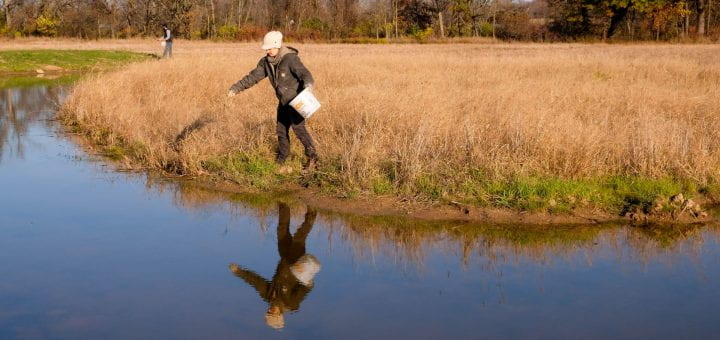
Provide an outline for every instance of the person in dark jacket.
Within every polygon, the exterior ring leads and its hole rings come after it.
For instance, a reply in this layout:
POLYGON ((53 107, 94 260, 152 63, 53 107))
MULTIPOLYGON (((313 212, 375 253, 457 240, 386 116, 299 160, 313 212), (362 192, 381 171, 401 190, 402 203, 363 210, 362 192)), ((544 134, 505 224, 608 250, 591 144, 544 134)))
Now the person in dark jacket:
POLYGON ((310 72, 303 64, 298 56, 298 49, 282 45, 282 33, 272 30, 265 35, 262 47, 266 52, 266 56, 260 59, 255 69, 231 87, 227 96, 232 97, 238 93, 253 86, 264 78, 268 77, 279 101, 277 112, 277 122, 278 152, 276 162, 281 166, 277 172, 283 174, 288 174, 292 172, 292 168, 284 164, 289 154, 290 148, 289 131, 291 127, 299 140, 303 144, 307 160, 304 166, 304 171, 311 171, 316 167, 317 156, 313 140, 306 128, 304 118, 288 104, 293 99, 303 90, 312 88, 314 80, 310 72))
POLYGON ((304 221, 293 236, 290 232, 290 208, 281 202, 278 208, 279 214, 277 232, 279 260, 275 273, 271 282, 252 271, 233 263, 229 265, 231 272, 254 288, 263 300, 267 302, 269 306, 265 316, 266 323, 271 327, 278 329, 284 327, 284 319, 283 314, 288 311, 295 311, 299 309, 302 302, 312 289, 313 285, 312 279, 319 269, 319 263, 315 257, 306 253, 305 244, 306 239, 312 228, 317 214, 314 210, 310 209, 306 212, 304 221))

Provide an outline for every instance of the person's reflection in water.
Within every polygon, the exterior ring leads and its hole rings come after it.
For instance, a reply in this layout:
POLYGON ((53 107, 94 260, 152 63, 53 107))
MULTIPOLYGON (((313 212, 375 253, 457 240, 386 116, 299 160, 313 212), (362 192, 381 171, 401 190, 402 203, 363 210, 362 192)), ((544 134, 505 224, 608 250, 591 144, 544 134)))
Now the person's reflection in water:
POLYGON ((257 290, 260 297, 268 303, 269 307, 265 315, 266 322, 271 328, 280 329, 284 327, 284 312, 289 311, 296 311, 307 294, 312 290, 314 277, 320 269, 320 265, 317 259, 312 255, 306 254, 305 241, 313 226, 317 213, 309 208, 305 215, 305 220, 293 236, 290 232, 290 208, 283 203, 279 203, 279 218, 277 230, 278 248, 280 259, 271 282, 252 271, 239 266, 234 263, 229 265, 231 271, 257 290))

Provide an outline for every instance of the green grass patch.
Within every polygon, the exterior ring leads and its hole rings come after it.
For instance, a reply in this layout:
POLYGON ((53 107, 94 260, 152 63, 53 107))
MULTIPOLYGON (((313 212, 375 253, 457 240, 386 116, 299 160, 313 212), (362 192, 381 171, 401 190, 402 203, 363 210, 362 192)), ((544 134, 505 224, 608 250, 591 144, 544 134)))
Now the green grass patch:
POLYGON ((38 69, 41 69, 47 65, 51 65, 59 67, 67 71, 80 71, 94 69, 104 69, 127 64, 133 62, 141 61, 151 59, 152 55, 123 51, 81 50, 20 50, 18 51, 0 51, 0 73, 15 73, 34 72, 38 69))
POLYGON ((105 156, 109 157, 110 159, 118 161, 119 160, 123 159, 126 155, 126 150, 123 148, 119 146, 111 146, 105 149, 105 156))
POLYGON ((226 178, 230 179, 239 183, 249 185, 258 189, 269 189, 279 183, 279 177, 284 177, 275 174, 276 164, 267 157, 259 155, 253 155, 239 152, 203 162, 202 167, 209 172, 219 174, 226 178))
POLYGON ((585 180, 571 180, 555 178, 531 178, 514 179, 506 182, 492 182, 488 187, 488 201, 491 205, 511 207, 532 211, 543 210, 554 212, 570 211, 581 206, 590 206, 599 207, 610 212, 619 212, 628 204, 649 205, 659 197, 666 197, 680 193, 694 195, 693 189, 681 182, 670 178, 657 179, 618 177, 609 177, 585 180))
POLYGON ((444 203, 450 201, 457 201, 477 206, 504 208, 532 212, 569 213, 580 208, 597 208, 612 214, 619 214, 630 206, 651 207, 656 198, 666 198, 681 193, 688 197, 710 193, 720 196, 720 184, 700 186, 692 181, 668 177, 655 179, 639 177, 608 176, 589 179, 570 179, 543 177, 519 177, 503 180, 489 180, 482 171, 468 172, 464 176, 429 174, 418 176, 409 186, 395 183, 390 176, 381 174, 362 183, 356 183, 342 176, 342 170, 335 161, 325 159, 316 173, 308 176, 299 176, 300 167, 299 158, 291 162, 296 171, 291 175, 280 176, 275 174, 276 166, 269 155, 253 155, 237 153, 203 163, 203 169, 260 190, 272 189, 283 183, 294 183, 319 188, 322 192, 352 199, 362 194, 377 195, 394 195, 444 203), (461 183, 456 178, 465 178, 461 183))
POLYGON ((386 177, 378 177, 372 181, 372 190, 374 194, 381 195, 385 195, 393 193, 394 188, 392 183, 390 179, 386 177))
POLYGON ((447 187, 437 180, 434 176, 430 175, 421 175, 414 181, 415 190, 425 196, 433 200, 440 200, 445 196, 444 191, 447 187))
POLYGON ((618 213, 630 205, 649 207, 657 199, 661 197, 667 198, 682 192, 687 198, 700 194, 720 195, 720 185, 712 185, 700 186, 689 180, 670 178, 660 178, 656 179, 637 177, 607 176, 590 179, 571 179, 540 177, 519 177, 503 180, 488 180, 480 171, 464 177, 463 182, 457 183, 452 176, 419 176, 411 190, 414 195, 436 201, 455 200, 474 205, 514 209, 524 211, 545 211, 553 213, 566 213, 582 207, 600 208, 608 213, 618 213))
POLYGON ((68 85, 77 81, 82 76, 78 72, 73 74, 66 74, 59 77, 37 77, 35 76, 31 77, 27 76, 21 77, 0 77, 0 89, 15 88, 24 88, 39 87, 63 85, 68 85))

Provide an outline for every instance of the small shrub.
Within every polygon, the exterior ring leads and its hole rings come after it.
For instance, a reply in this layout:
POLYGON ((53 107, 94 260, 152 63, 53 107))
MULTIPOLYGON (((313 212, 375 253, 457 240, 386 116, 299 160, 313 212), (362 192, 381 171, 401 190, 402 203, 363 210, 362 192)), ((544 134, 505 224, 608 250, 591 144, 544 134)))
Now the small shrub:
POLYGON ((418 30, 413 33, 413 37, 419 42, 426 42, 429 38, 433 36, 434 32, 434 30, 430 27, 425 28, 427 29, 422 30, 418 30))
POLYGON ((35 23, 36 27, 36 32, 43 36, 48 36, 53 37, 57 35, 57 27, 60 19, 55 19, 46 14, 42 14, 37 18, 35 23))
POLYGON ((393 185, 391 181, 387 178, 385 177, 379 177, 374 180, 372 185, 372 189, 374 193, 380 195, 384 195, 389 194, 393 192, 393 185))
POLYGON ((266 30, 264 27, 258 26, 251 24, 243 24, 238 30, 237 35, 237 39, 245 41, 250 41, 260 39, 264 36, 266 30))
POLYGON ((219 27, 217 31, 217 35, 218 39, 225 40, 231 40, 236 39, 236 38, 238 34, 238 28, 234 25, 224 25, 219 27))

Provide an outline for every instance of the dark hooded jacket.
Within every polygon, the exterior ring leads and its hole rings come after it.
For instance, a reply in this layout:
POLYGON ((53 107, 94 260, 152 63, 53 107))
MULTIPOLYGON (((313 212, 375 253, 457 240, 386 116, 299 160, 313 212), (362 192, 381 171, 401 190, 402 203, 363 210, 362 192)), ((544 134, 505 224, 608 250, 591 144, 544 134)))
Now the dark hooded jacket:
POLYGON ((266 77, 269 78, 281 105, 286 105, 301 92, 304 88, 312 86, 314 81, 310 71, 306 69, 298 56, 298 49, 283 46, 280 50, 277 56, 273 58, 268 56, 261 58, 255 69, 231 87, 230 90, 238 93, 251 87, 266 77))
POLYGON ((278 240, 278 252, 281 258, 271 282, 252 271, 238 266, 230 266, 233 273, 255 288, 260 297, 273 306, 282 306, 285 311, 297 311, 306 296, 312 289, 312 285, 306 286, 299 282, 297 278, 292 274, 291 267, 306 253, 305 242, 313 226, 316 216, 315 212, 308 211, 305 216, 305 221, 297 230, 294 235, 290 233, 290 208, 284 204, 280 204, 277 234, 278 240))

